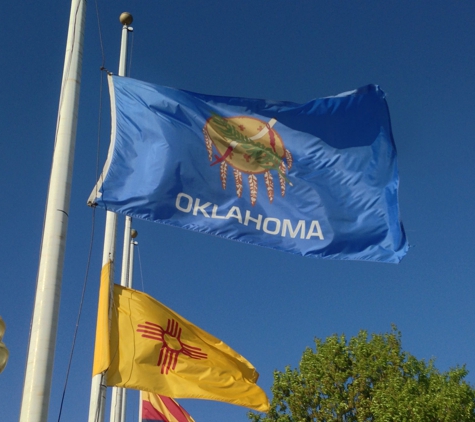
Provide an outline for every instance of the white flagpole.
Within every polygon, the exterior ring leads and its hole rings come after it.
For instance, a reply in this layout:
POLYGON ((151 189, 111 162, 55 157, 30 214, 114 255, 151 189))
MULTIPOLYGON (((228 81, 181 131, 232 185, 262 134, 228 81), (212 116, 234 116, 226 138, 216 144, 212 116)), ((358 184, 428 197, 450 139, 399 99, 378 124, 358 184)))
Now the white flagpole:
MULTIPOLYGON (((133 246, 138 243, 133 240, 138 235, 136 230, 131 229, 132 217, 127 216, 125 220, 124 237, 121 279, 121 285, 125 287, 132 288, 133 281, 133 268, 134 250, 133 246)), ((124 422, 126 419, 126 404, 127 390, 124 388, 114 387, 112 393, 110 416, 110 422, 124 422)))
POLYGON ((36 290, 36 295, 29 344, 20 418, 21 422, 47 421, 52 378, 59 310, 62 277, 68 220, 72 175, 77 124, 86 8, 86 0, 72 0, 66 48, 54 151, 46 208, 36 290))
POLYGON ((134 246, 138 245, 138 242, 134 240, 138 235, 138 232, 134 229, 132 229, 131 232, 130 248, 129 261, 129 265, 128 272, 129 270, 128 278, 128 282, 127 287, 132 288, 133 281, 134 259, 134 246))
MULTIPOLYGON (((88 422, 104 422, 106 391, 105 374, 99 374, 92 377, 89 415, 88 422)), ((111 260, 111 279, 113 279, 114 262, 115 254, 115 246, 117 222, 117 215, 109 210, 106 214, 106 224, 104 238, 103 260, 101 265, 105 265, 111 260)), ((123 25, 122 34, 118 76, 125 76, 126 72, 127 52, 127 38, 128 32, 134 30, 128 26, 132 23, 133 19, 132 15, 128 13, 121 13, 120 20, 123 25)))
MULTIPOLYGON (((121 286, 128 287, 130 283, 128 279, 129 275, 130 256, 131 236, 131 226, 132 218, 126 215, 124 232, 123 253, 121 275, 121 286)), ((113 387, 112 391, 112 395, 110 415, 110 422, 121 422, 125 421, 126 401, 126 389, 118 387, 113 387)))
POLYGON ((139 393, 139 415, 138 422, 142 422, 142 413, 143 409, 142 402, 143 393, 141 390, 139 393))

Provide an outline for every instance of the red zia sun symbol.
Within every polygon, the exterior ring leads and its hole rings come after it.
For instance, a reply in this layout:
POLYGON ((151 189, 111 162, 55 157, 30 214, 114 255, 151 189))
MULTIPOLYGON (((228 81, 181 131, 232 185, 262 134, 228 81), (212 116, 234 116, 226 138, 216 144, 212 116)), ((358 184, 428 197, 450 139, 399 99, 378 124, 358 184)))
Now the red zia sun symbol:
POLYGON ((160 352, 157 364, 157 366, 161 366, 161 373, 167 375, 170 369, 174 370, 180 353, 193 359, 205 359, 208 354, 202 353, 200 348, 187 345, 180 340, 182 330, 176 321, 168 319, 167 327, 165 330, 159 325, 148 321, 143 324, 139 324, 138 327, 137 332, 143 333, 142 337, 156 340, 163 343, 160 352))

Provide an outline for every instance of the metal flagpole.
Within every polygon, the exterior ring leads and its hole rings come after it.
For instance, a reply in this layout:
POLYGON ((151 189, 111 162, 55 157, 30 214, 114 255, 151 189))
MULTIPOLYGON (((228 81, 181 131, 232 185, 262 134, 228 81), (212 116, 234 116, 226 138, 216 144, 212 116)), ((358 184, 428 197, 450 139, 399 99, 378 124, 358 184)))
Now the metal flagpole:
POLYGON ((142 422, 143 420, 143 416, 142 414, 143 410, 142 401, 143 393, 141 390, 139 393, 139 415, 138 422, 142 422))
MULTIPOLYGON (((131 229, 131 225, 126 221, 126 229, 129 233, 128 238, 129 246, 127 252, 127 256, 124 252, 124 260, 126 256, 128 257, 127 262, 128 266, 124 266, 124 262, 122 268, 123 273, 122 274, 121 285, 124 285, 125 287, 132 288, 133 284, 134 251, 134 247, 139 243, 134 240, 138 235, 138 233, 135 229, 131 229)), ((120 422, 125 422, 126 418, 126 389, 120 389, 122 392, 122 400, 121 417, 120 422)), ((142 409, 141 402, 142 392, 140 390, 139 406, 139 410, 140 420, 141 422, 141 413, 142 409)), ((130 219, 130 224, 132 220, 131 217, 127 217, 127 219, 130 219)))
POLYGON ((48 410, 51 388, 59 309, 66 240, 76 133, 80 86, 86 7, 86 0, 72 0, 71 7, 60 98, 52 166, 47 199, 35 300, 30 337, 20 416, 20 422, 46 421, 48 417, 48 410))
MULTIPOLYGON (((129 275, 130 256, 131 236, 131 228, 132 218, 126 215, 124 232, 123 253, 121 275, 121 285, 128 288, 130 283, 128 279, 129 275)), ((121 422, 125 421, 126 401, 126 389, 118 387, 113 387, 112 391, 112 395, 110 415, 110 422, 121 422)))
MULTIPOLYGON (((127 216, 125 220, 123 253, 121 275, 121 285, 132 289, 133 279, 133 270, 134 250, 133 246, 137 244, 134 240, 138 235, 137 231, 131 228, 132 218, 127 216)), ((124 422, 126 419, 126 403, 127 389, 118 387, 113 387, 110 416, 110 422, 124 422)))
POLYGON ((138 245, 138 242, 134 240, 138 235, 138 233, 135 229, 131 229, 131 235, 130 246, 129 265, 128 272, 129 270, 128 278, 128 282, 127 287, 132 288, 133 280, 134 258, 134 246, 138 245))
MULTIPOLYGON (((91 385, 91 391, 89 413, 89 422, 104 422, 106 391, 105 374, 98 374, 93 377, 91 385)), ((108 211, 106 214, 106 221, 104 239, 104 244, 102 266, 106 265, 111 260, 111 273, 113 275, 115 252, 115 246, 117 222, 117 214, 108 211)), ((120 16, 120 22, 123 24, 122 33, 118 76, 125 76, 126 72, 127 52, 127 40, 128 32, 134 30, 129 26, 133 20, 132 14, 124 12, 120 16)))

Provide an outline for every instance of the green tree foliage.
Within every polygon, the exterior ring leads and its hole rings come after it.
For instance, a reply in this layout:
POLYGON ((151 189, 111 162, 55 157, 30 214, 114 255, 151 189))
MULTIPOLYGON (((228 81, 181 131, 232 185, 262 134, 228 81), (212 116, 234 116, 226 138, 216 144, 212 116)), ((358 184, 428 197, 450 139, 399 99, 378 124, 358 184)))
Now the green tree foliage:
POLYGON ((368 337, 367 331, 362 331, 347 342, 345 336, 332 336, 323 341, 315 339, 316 349, 307 348, 304 352, 298 369, 286 368, 284 372, 274 371, 273 397, 268 415, 249 413, 249 418, 255 422, 354 422, 372 421, 379 422, 461 422, 475 421, 475 391, 464 379, 468 372, 464 367, 458 367, 442 374, 435 368, 432 360, 427 363, 402 350, 400 333, 394 326, 390 333, 368 337))

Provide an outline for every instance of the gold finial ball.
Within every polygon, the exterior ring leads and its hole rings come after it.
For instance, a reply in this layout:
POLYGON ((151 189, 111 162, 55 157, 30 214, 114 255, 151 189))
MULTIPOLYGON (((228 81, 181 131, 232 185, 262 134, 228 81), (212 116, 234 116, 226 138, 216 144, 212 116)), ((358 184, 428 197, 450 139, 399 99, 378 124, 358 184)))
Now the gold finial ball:
POLYGON ((120 16, 119 18, 120 22, 124 25, 129 25, 133 22, 133 18, 131 14, 127 12, 123 12, 120 16))
POLYGON ((138 232, 134 229, 131 229, 131 234, 130 232, 131 238, 136 238, 138 236, 138 232))

